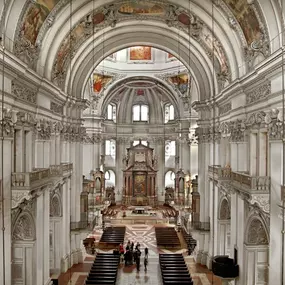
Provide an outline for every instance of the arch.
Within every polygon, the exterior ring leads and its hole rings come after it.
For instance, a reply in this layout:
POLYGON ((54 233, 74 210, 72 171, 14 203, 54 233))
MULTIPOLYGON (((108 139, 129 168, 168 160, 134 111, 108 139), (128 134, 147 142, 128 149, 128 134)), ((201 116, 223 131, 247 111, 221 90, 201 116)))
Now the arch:
POLYGON ((116 183, 116 176, 115 172, 111 169, 106 169, 105 174, 105 185, 106 189, 108 187, 115 187, 116 183), (107 179, 106 175, 107 173, 107 177, 109 174, 109 179, 107 179))
POLYGON ((53 217, 61 217, 62 215, 62 206, 60 194, 56 193, 50 198, 50 216, 53 217))
POLYGON ((15 222, 12 232, 12 240, 17 241, 34 241, 36 238, 36 231, 34 219, 31 213, 27 211, 23 211, 25 212, 20 213, 15 222))
POLYGON ((168 170, 165 174, 165 187, 174 188, 175 186, 175 172, 172 170, 168 170))
POLYGON ((230 220, 231 218, 230 203, 226 197, 223 197, 220 203, 219 212, 219 219, 222 220, 230 220))
POLYGON ((245 243, 248 245, 269 245, 269 233, 266 224, 263 220, 260 215, 253 214, 248 220, 246 229, 245 234, 245 243))

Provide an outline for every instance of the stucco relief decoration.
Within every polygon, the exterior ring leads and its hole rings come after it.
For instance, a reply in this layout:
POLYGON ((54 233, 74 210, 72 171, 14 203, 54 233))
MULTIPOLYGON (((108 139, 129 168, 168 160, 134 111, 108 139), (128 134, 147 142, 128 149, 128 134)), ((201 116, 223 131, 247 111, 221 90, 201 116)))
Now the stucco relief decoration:
POLYGON ((251 195, 251 197, 249 201, 249 203, 253 205, 257 205, 262 211, 268 214, 269 214, 270 209, 269 198, 269 194, 254 194, 256 195, 251 195))
POLYGON ((53 196, 50 200, 50 216, 53 217, 60 217, 61 215, 61 205, 59 197, 56 196, 58 195, 53 195, 53 196))
POLYGON ((243 142, 245 139, 245 134, 246 136, 245 130, 246 132, 246 126, 243 120, 238 120, 240 119, 233 121, 229 122, 230 140, 230 141, 235 142, 243 142))
POLYGON ((220 207, 220 220, 229 220, 231 218, 230 213, 230 209, 228 201, 225 199, 223 199, 223 200, 220 207))
POLYGON ((265 117, 265 122, 268 129, 268 133, 270 141, 271 140, 281 140, 283 136, 282 116, 282 112, 281 112, 277 109, 273 109, 268 112, 265 117))
POLYGON ((230 110, 231 112, 232 107, 231 102, 229 102, 219 107, 219 115, 222 115, 228 113, 230 110))
POLYGON ((257 87, 250 91, 246 92, 246 103, 249 104, 260 100, 267 97, 267 96, 271 94, 271 83, 269 82, 264 83, 266 84, 258 85, 257 87))
POLYGON ((12 239, 15 240, 34 240, 35 238, 35 231, 34 227, 33 222, 31 219, 30 215, 26 214, 22 214, 17 220, 13 230, 12 239))
POLYGON ((12 94, 13 94, 19 99, 26 101, 30 103, 35 104, 37 103, 37 90, 27 87, 22 83, 15 80, 13 80, 11 85, 12 91, 11 89, 12 94))
POLYGON ((3 108, 3 114, 1 109, 0 112, 0 134, 3 134, 4 137, 13 137, 14 131, 14 127, 17 121, 17 112, 9 109, 3 108))
POLYGON ((64 108, 62 104, 58 104, 54 102, 51 101, 50 104, 50 110, 55 113, 58 114, 63 115, 63 110, 64 108))
POLYGON ((46 120, 47 119, 40 119, 37 123, 35 127, 35 131, 37 135, 37 139, 44 140, 50 140, 52 129, 52 124, 51 122, 46 120))
POLYGON ((259 219, 253 219, 250 224, 247 235, 247 244, 252 245, 268 245, 268 240, 266 232, 262 223, 259 219))
POLYGON ((261 128, 259 127, 265 126, 265 121, 266 113, 264 111, 261 111, 257 112, 250 114, 248 118, 246 119, 245 123, 248 128, 253 128, 251 129, 257 128, 261 128))
MULTIPOLYGON (((127 21, 132 18, 143 20, 153 20, 162 22, 179 29, 195 38, 206 51, 210 57, 212 46, 211 32, 202 37, 202 30, 205 25, 197 16, 182 8, 171 4, 163 0, 143 1, 132 2, 122 1, 118 1, 114 4, 101 7, 90 13, 77 22, 71 31, 63 40, 57 52, 56 58, 53 64, 52 75, 52 79, 55 84, 62 88, 64 82, 69 61, 72 59, 84 41, 86 41, 93 33, 93 21, 95 25, 94 30, 95 34, 100 30, 109 26, 114 27, 117 22, 127 21)), ((217 72, 220 76, 221 81, 228 81, 230 72, 228 66, 229 66, 225 51, 217 38, 213 38, 215 50, 214 55, 218 57, 216 66, 219 65, 217 72)))

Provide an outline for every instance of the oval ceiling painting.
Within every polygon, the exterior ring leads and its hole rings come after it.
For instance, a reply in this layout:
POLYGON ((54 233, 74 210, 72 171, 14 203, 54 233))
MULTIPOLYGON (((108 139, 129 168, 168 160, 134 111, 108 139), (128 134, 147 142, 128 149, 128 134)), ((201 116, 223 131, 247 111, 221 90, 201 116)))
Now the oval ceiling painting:
POLYGON ((136 14, 140 14, 159 15, 163 15, 165 12, 164 8, 162 6, 146 1, 141 1, 137 3, 127 3, 122 5, 118 10, 119 13, 129 15, 136 14))
POLYGON ((188 15, 184 13, 182 13, 178 15, 178 19, 182 24, 186 25, 190 25, 190 19, 188 15))
POLYGON ((99 24, 104 21, 105 16, 104 15, 103 13, 98 13, 94 15, 93 20, 94 24, 99 24))

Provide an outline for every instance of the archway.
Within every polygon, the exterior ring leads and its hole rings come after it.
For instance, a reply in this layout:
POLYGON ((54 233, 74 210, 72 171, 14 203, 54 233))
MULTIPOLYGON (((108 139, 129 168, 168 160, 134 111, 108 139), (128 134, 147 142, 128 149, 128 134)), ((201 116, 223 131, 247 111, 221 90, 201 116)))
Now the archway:
POLYGON ((36 240, 36 236, 34 219, 31 213, 27 211, 23 211, 16 219, 14 225, 12 229, 12 276, 13 284, 21 284, 25 285, 29 284, 33 284, 36 276, 36 265, 33 258, 36 252, 35 244, 36 240))
POLYGON ((224 197, 223 197, 221 201, 219 209, 218 224, 218 229, 219 227, 218 234, 218 254, 223 255, 230 255, 230 245, 231 233, 230 235, 231 220, 230 203, 228 199, 224 197))
POLYGON ((269 257, 269 235, 265 224, 261 217, 253 214, 248 220, 246 229, 245 234, 244 255, 245 261, 244 267, 252 270, 247 270, 245 275, 245 283, 249 285, 261 284, 265 285, 268 284, 268 271, 269 263, 268 265, 269 257))
POLYGON ((61 237, 62 231, 62 207, 61 198, 59 193, 55 193, 50 196, 50 233, 49 231, 50 238, 49 236, 50 244, 50 269, 51 273, 59 273, 61 269, 61 265, 62 249, 63 246, 61 237))

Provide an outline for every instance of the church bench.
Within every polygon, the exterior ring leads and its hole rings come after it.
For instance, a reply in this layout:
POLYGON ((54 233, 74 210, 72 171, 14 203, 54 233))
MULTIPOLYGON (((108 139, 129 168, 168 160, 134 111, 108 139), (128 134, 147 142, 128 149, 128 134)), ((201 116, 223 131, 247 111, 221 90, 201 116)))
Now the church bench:
MULTIPOLYGON (((178 281, 168 280, 163 280, 163 283, 164 285, 177 284, 177 282, 178 281)), ((178 280, 179 284, 179 285, 181 284, 194 285, 193 281, 181 281, 183 280, 179 281, 178 280)))
POLYGON ((89 273, 90 274, 98 274, 96 275, 100 274, 104 275, 105 274, 117 274, 117 270, 115 269, 91 269, 89 273))
POLYGON ((85 283, 87 285, 93 285, 91 284, 96 285, 94 284, 99 285, 104 285, 102 284, 106 285, 105 284, 113 285, 117 282, 116 281, 112 281, 101 279, 97 279, 99 280, 86 280, 85 283))

